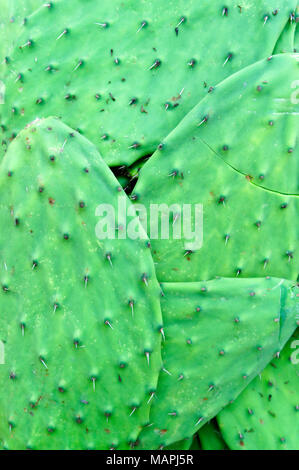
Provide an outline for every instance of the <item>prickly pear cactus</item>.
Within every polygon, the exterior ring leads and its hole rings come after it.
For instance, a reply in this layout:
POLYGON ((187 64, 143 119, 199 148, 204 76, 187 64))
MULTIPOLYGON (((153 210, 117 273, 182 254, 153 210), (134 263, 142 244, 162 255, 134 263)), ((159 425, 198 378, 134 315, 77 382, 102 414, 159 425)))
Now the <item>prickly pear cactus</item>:
POLYGON ((289 52, 294 52, 295 46, 294 42, 295 42, 296 21, 297 13, 296 11, 290 13, 290 20, 285 26, 276 44, 274 49, 273 54, 277 54, 289 52))
MULTIPOLYGON (((158 279, 165 282, 207 280, 216 276, 235 277, 262 277, 267 275, 296 280, 298 273, 298 254, 296 249, 299 232, 298 220, 299 200, 296 190, 298 186, 298 116, 289 103, 290 99, 284 105, 272 103, 271 94, 267 88, 272 83, 263 84, 263 77, 271 77, 274 69, 280 75, 279 69, 285 67, 291 75, 298 64, 292 55, 284 54, 263 61, 237 74, 219 85, 210 96, 202 101, 161 144, 159 148, 142 169, 132 197, 139 203, 145 205, 149 214, 151 205, 157 204, 160 211, 160 218, 169 216, 169 239, 163 239, 161 232, 151 240, 158 279), (191 205, 192 234, 183 231, 183 204, 191 205), (281 110, 273 120, 273 125, 269 124, 271 106, 263 96, 267 96, 274 109, 281 110), (229 105, 225 90, 234 104, 227 116, 222 107, 223 101, 229 105), (203 214, 202 221, 195 215, 195 207, 202 203, 203 214), (242 102, 243 95, 249 108, 249 113, 238 107, 238 101, 242 102), (241 129, 238 134, 238 125, 232 127, 231 123, 240 123, 241 129), (181 229, 181 239, 174 233, 181 229), (260 98, 264 106, 256 104, 260 98), (203 244, 199 236, 202 228, 203 244), (235 145, 234 140, 242 146, 235 145)), ((148 224, 148 234, 152 227, 148 224)))
POLYGON ((299 335, 298 329, 285 347, 279 357, 274 358, 266 368, 246 389, 233 404, 224 409, 217 417, 224 439, 231 449, 246 450, 262 449, 267 450, 298 450, 299 446, 298 423, 298 417, 299 361, 298 357, 299 335))
POLYGON ((198 435, 200 440, 201 446, 203 450, 223 450, 227 449, 227 446, 223 439, 223 438, 214 420, 210 421, 212 422, 207 423, 204 427, 199 430, 198 435))
POLYGON ((162 321, 159 302, 160 290, 155 277, 154 267, 146 240, 116 239, 100 239, 96 231, 101 220, 97 205, 104 204, 116 209, 121 198, 126 198, 118 183, 92 144, 56 119, 37 120, 18 135, 2 163, 0 170, 0 191, 1 197, 0 220, 2 229, 1 240, 0 281, 1 285, 0 306, 0 338, 5 347, 5 365, 0 365, 0 447, 7 449, 88 449, 131 448, 149 417, 150 399, 156 388, 159 371, 161 367, 160 348, 162 321))
POLYGON ((3 59, 7 56, 15 45, 17 37, 20 32, 22 24, 26 24, 28 15, 29 16, 36 10, 45 4, 45 0, 1 0, 0 21, 0 63, 2 63, 3 59))
POLYGON ((163 365, 156 392, 152 397, 152 405, 150 415, 150 426, 142 431, 139 437, 141 448, 150 449, 167 446, 184 438, 188 438, 213 417, 225 406, 235 399, 257 374, 277 355, 296 328, 296 288, 292 282, 276 279, 218 279, 204 283, 168 283, 162 284, 163 295, 161 305, 164 322, 162 353, 163 365))
POLYGON ((131 164, 142 156, 152 152, 160 142, 213 86, 233 73, 271 54, 282 30, 290 20, 290 13, 295 10, 296 0, 277 0, 272 10, 267 0, 247 3, 246 7, 238 5, 232 0, 216 0, 190 1, 180 0, 164 2, 157 0, 146 1, 122 0, 97 2, 90 0, 54 0, 46 3, 21 26, 16 45, 13 50, 9 50, 0 71, 0 79, 4 80, 7 89, 6 106, 2 109, 0 122, 3 132, 3 149, 24 126, 37 117, 58 116, 74 129, 78 129, 100 149, 103 156, 110 165, 131 164))

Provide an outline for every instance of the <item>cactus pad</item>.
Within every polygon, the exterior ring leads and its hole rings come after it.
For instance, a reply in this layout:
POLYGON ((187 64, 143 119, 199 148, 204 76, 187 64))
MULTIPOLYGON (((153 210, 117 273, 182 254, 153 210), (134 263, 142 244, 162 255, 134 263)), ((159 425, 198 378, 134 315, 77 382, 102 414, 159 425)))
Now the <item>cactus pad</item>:
POLYGON ((91 143, 55 118, 36 121, 20 133, 11 146, 0 167, 1 206, 0 211, 1 227, 5 227, 1 237, 1 252, 0 339, 4 343, 6 363, 0 367, 0 443, 3 449, 89 449, 130 448, 137 439, 141 429, 148 421, 151 393, 155 389, 161 365, 160 350, 162 320, 159 303, 160 289, 155 278, 154 266, 145 240, 117 239, 100 239, 96 235, 95 229, 99 221, 97 206, 105 203, 116 208, 121 198, 126 198, 118 183, 91 143))

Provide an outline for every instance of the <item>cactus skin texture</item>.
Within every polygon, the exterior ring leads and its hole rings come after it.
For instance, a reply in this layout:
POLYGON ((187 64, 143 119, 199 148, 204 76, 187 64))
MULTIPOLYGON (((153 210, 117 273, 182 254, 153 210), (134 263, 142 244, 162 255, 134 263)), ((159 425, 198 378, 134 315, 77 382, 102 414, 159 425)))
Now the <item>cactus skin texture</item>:
POLYGON ((216 424, 212 421, 208 423, 202 428, 198 431, 198 435, 200 440, 201 446, 203 450, 225 450, 228 448, 216 424))
POLYGON ((0 79, 4 80, 7 91, 6 106, 1 111, 0 124, 3 130, 4 148, 22 128, 37 117, 58 116, 74 129, 78 129, 98 147, 108 165, 131 164, 139 158, 153 152, 160 142, 213 86, 233 73, 271 54, 278 38, 296 5, 296 0, 276 0, 277 15, 269 9, 269 1, 250 2, 243 9, 232 0, 227 0, 225 8, 222 0, 206 0, 200 1, 171 0, 166 3, 159 0, 139 1, 52 0, 51 7, 41 8, 28 18, 27 22, 21 29, 17 44, 0 70, 0 79), (215 30, 219 39, 215 42, 215 30))
POLYGON ((162 354, 163 368, 159 379, 156 397, 153 401, 150 414, 150 427, 144 429, 139 436, 141 448, 148 449, 160 448, 190 436, 211 419, 225 406, 237 397, 240 393, 283 347, 296 328, 296 289, 291 282, 278 279, 218 279, 204 283, 178 283, 162 284, 163 295, 161 304, 164 326, 165 342, 162 343, 162 354))
POLYGON ((253 183, 274 191, 290 194, 299 194, 299 107, 293 91, 295 82, 298 77, 299 67, 299 53, 274 56, 244 69, 221 83, 199 103, 180 126, 185 126, 187 138, 193 130, 191 124, 199 124, 205 115, 207 121, 200 125, 196 137, 207 145, 225 161, 234 168, 251 179, 253 183))
MULTIPOLYGON (((299 195, 289 195, 267 189, 268 186, 287 189, 287 176, 293 189, 297 185, 298 167, 293 159, 298 153, 298 142, 295 147, 296 130, 293 125, 293 116, 287 115, 284 133, 292 143, 295 151, 290 153, 286 150, 282 162, 278 159, 272 162, 272 145, 264 159, 264 165, 273 173, 272 185, 267 183, 267 178, 260 178, 262 187, 251 177, 256 151, 259 155, 263 137, 267 141, 271 132, 280 127, 279 119, 284 120, 284 116, 279 118, 273 128, 266 123, 263 115, 259 119, 260 133, 256 137, 256 145, 252 142, 249 156, 240 147, 239 160, 236 155, 237 149, 231 151, 234 157, 224 157, 225 150, 219 150, 226 144, 229 137, 220 135, 220 129, 224 131, 225 116, 220 120, 214 123, 213 116, 204 123, 205 111, 209 110, 209 97, 199 104, 161 144, 161 148, 157 150, 140 172, 140 177, 134 191, 134 198, 149 209, 151 204, 167 204, 169 209, 174 204, 178 204, 182 210, 183 204, 203 204, 203 244, 200 249, 188 250, 188 239, 151 239, 152 251, 156 266, 157 277, 160 282, 172 282, 206 280, 219 276, 228 277, 263 277, 268 275, 296 280, 298 275, 298 256, 297 243, 299 236, 298 212, 299 208, 299 195), (214 131, 212 139, 208 129, 210 124, 214 131), (286 161, 293 162, 288 171, 286 161), (289 122, 291 132, 287 132, 289 122), (278 172, 282 172, 279 181, 278 172)), ((293 65, 293 58, 286 53, 279 56, 273 56, 271 61, 262 61, 222 83, 215 92, 221 107, 222 97, 221 90, 226 90, 231 80, 234 84, 241 77, 251 90, 253 102, 264 98, 256 89, 258 81, 249 82, 246 77, 254 75, 252 70, 293 65)), ((232 123, 227 122, 231 133, 235 133, 232 123)), ((241 107, 239 117, 243 123, 244 113, 241 107)), ((174 223, 170 220, 170 235, 174 223)), ((192 220, 194 229, 194 212, 192 208, 192 220)), ((235 140, 243 141, 242 135, 235 140)), ((234 146, 231 140, 228 145, 234 146)), ((249 128, 252 123, 247 122, 249 128)))
POLYGON ((164 450, 189 450, 193 442, 193 438, 192 437, 190 438, 184 439, 180 441, 170 445, 165 448, 164 450))
POLYGON ((219 414, 217 418, 223 437, 231 449, 246 450, 254 450, 258 449, 269 450, 299 450, 298 415, 299 365, 291 362, 290 357, 294 351, 292 344, 296 344, 297 350, 299 343, 299 332, 298 328, 283 350, 281 356, 272 360, 260 375, 245 390, 232 405, 230 405, 219 414))
POLYGON ((94 230, 100 218, 95 215, 97 204, 106 203, 116 206, 119 197, 125 197, 118 183, 92 144, 56 119, 50 118, 33 123, 18 135, 1 163, 0 174, 1 201, 0 216, 1 227, 5 227, 1 237, 0 305, 1 309, 0 338, 5 345, 6 364, 0 366, 0 389, 6 393, 0 393, 0 447, 7 449, 125 449, 133 446, 143 425, 148 423, 150 405, 146 403, 156 386, 161 364, 160 351, 162 319, 160 309, 160 288, 155 278, 154 266, 145 240, 98 240, 94 230))
POLYGON ((45 0, 1 0, 0 21, 0 35, 1 39, 0 44, 0 62, 9 55, 16 42, 17 37, 20 32, 20 28, 22 24, 26 23, 28 14, 30 15, 41 6, 45 4, 45 0))

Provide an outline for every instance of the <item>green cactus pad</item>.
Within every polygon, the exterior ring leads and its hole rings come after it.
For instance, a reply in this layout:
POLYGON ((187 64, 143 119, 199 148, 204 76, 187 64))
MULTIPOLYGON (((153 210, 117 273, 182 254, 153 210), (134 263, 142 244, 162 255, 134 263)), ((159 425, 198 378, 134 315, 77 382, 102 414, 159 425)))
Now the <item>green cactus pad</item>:
POLYGON ((193 442, 193 438, 192 437, 190 438, 184 439, 180 441, 170 445, 165 448, 164 450, 189 450, 193 442))
MULTIPOLYGON (((296 280, 298 275, 298 257, 297 242, 299 235, 298 213, 299 207, 299 195, 279 193, 275 190, 294 190, 298 183, 298 145, 295 141, 298 130, 298 116, 289 115, 281 116, 274 125, 259 131, 254 142, 254 123, 257 119, 247 120, 243 108, 233 107, 231 115, 235 117, 229 123, 229 115, 221 114, 204 122, 205 118, 211 110, 210 101, 220 109, 228 97, 223 91, 233 92, 232 84, 243 84, 245 97, 247 88, 253 89, 252 104, 259 100, 259 92, 255 88, 266 67, 279 73, 280 67, 292 70, 293 65, 298 66, 294 57, 289 54, 282 54, 269 61, 263 61, 235 75, 218 86, 212 95, 203 100, 162 143, 160 147, 142 169, 134 193, 134 199, 146 207, 148 215, 148 234, 154 221, 150 214, 152 204, 161 205, 164 218, 170 210, 169 239, 163 239, 164 234, 151 235, 153 252, 159 281, 167 282, 207 280, 216 276, 231 277, 262 277, 267 275, 296 280), (182 227, 183 204, 190 204, 192 227, 194 231, 196 204, 203 204, 203 242, 201 248, 185 235, 182 227), (267 143, 275 127, 282 130, 264 159, 260 152, 263 147, 263 138, 267 143), (289 144, 295 150, 282 156, 274 150, 280 143, 280 138, 287 149, 289 144), (175 223, 181 227, 181 238, 174 234, 175 223), (235 148, 229 136, 234 135, 241 147, 235 148), (253 130, 246 141, 246 127, 253 130), (225 135, 225 122, 229 129, 225 135), (254 159, 256 154, 260 156, 259 160, 254 159), (268 190, 268 185, 277 189, 268 190), (261 170, 259 178, 254 177, 261 170)), ((234 102, 238 91, 229 98, 234 102)), ((258 120, 259 126, 264 117, 258 120)))
MULTIPOLYGON (((281 54, 261 61, 237 73, 225 80, 206 96, 188 115, 171 135, 172 142, 176 137, 176 144, 179 145, 179 136, 183 135, 189 146, 188 150, 190 154, 194 153, 197 145, 195 140, 191 148, 190 137, 206 144, 221 158, 234 168, 251 179, 253 183, 274 191, 290 194, 299 194, 299 148, 298 144, 299 132, 299 107, 294 88, 299 69, 299 54, 281 54)), ((163 160, 168 158, 163 154, 163 160)))
POLYGON ((139 439, 141 448, 155 448, 167 446, 176 441, 189 437, 213 417, 225 406, 237 397, 240 393, 283 347, 296 328, 296 301, 294 283, 278 279, 218 279, 204 283, 167 283, 162 285, 163 295, 161 302, 165 340, 162 344, 162 355, 163 365, 156 393, 153 397, 150 415, 150 426, 142 431, 139 439))
POLYGON ((226 444, 218 428, 213 420, 208 423, 199 430, 198 435, 200 440, 201 446, 203 450, 223 450, 227 449, 226 444))
POLYGON ((298 450, 299 446, 298 421, 299 402, 298 398, 299 382, 299 361, 298 357, 299 337, 299 329, 284 348, 280 357, 273 359, 267 367, 245 390, 234 403, 223 410, 217 418, 224 438, 231 449, 239 449, 254 450, 258 449, 269 450, 298 450))
POLYGON ((22 24, 26 23, 28 15, 31 15, 33 12, 46 3, 46 0, 1 0, 0 21, 0 64, 5 57, 9 55, 16 42, 17 37, 20 33, 20 29, 22 24))
POLYGON ((99 221, 98 204, 107 204, 115 209, 126 196, 93 145, 79 134, 54 118, 34 122, 18 135, 2 162, 0 169, 0 221, 2 229, 0 255, 1 296, 0 340, 5 344, 5 365, 0 366, 0 441, 2 448, 13 449, 125 449, 133 446, 143 425, 148 424, 151 393, 155 390, 161 365, 160 350, 162 320, 160 310, 160 288, 155 277, 154 267, 146 240, 117 239, 102 239, 96 233, 99 221))
POLYGON ((273 12, 268 1, 251 2, 244 6, 237 5, 234 0, 216 0, 192 1, 178 0, 165 3, 158 0, 145 1, 123 0, 97 2, 90 0, 53 0, 28 18, 26 24, 21 29, 16 46, 9 54, 0 71, 0 79, 4 80, 7 89, 6 104, 1 111, 0 124, 3 130, 3 140, 4 150, 19 130, 37 117, 58 116, 74 129, 78 129, 98 147, 109 165, 130 164, 146 154, 153 152, 164 136, 168 134, 207 92, 210 87, 246 66, 270 55, 279 36, 296 4, 296 0, 277 0, 273 12))

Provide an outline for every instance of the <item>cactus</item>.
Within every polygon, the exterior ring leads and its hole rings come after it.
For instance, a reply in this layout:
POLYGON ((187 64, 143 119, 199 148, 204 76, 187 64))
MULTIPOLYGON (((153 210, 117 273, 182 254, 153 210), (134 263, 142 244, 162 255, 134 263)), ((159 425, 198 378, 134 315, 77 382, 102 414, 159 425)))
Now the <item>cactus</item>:
POLYGON ((159 379, 157 391, 153 396, 150 414, 150 427, 144 429, 139 436, 140 447, 146 449, 160 448, 189 437, 219 412, 222 408, 235 399, 240 393, 283 347, 296 327, 296 289, 292 282, 271 278, 265 279, 217 279, 212 281, 196 283, 162 283, 163 296, 161 300, 165 340, 162 344, 162 354, 163 368, 159 379))
POLYGON ((223 450, 227 449, 226 443, 224 441, 219 429, 213 419, 211 422, 207 423, 204 427, 199 430, 198 435, 200 440, 201 446, 203 450, 223 450))
POLYGON ((192 1, 178 0, 165 3, 158 0, 145 1, 123 0, 97 2, 90 0, 53 0, 28 17, 26 24, 21 26, 16 45, 8 54, 0 70, 0 79, 4 80, 7 89, 6 106, 1 111, 0 124, 3 130, 4 149, 22 128, 37 117, 58 116, 74 129, 78 129, 98 147, 108 165, 130 164, 143 156, 153 152, 159 143, 212 87, 233 73, 271 54, 278 38, 296 4, 296 0, 277 0, 273 12, 267 0, 249 3, 246 8, 236 4, 233 0, 216 0, 192 1), (215 30, 219 39, 215 42, 215 30))
MULTIPOLYGON (((298 130, 298 113, 290 114, 296 105, 290 105, 288 99, 279 118, 274 119, 274 126, 270 126, 267 121, 270 116, 268 111, 272 106, 279 110, 279 105, 267 103, 263 98, 263 94, 271 98, 265 83, 262 92, 256 89, 262 78, 272 74, 272 70, 284 74, 280 69, 286 68, 293 75, 294 56, 288 54, 273 56, 271 61, 264 60, 228 79, 215 89, 215 96, 206 97, 162 143, 140 172, 140 177, 134 191, 134 199, 149 209, 151 204, 167 204, 168 208, 161 208, 165 217, 170 210, 170 239, 151 239, 158 280, 166 282, 206 280, 219 276, 230 277, 262 277, 267 275, 296 280, 298 273, 298 252, 296 248, 298 237, 298 223, 296 223, 299 206, 298 189, 298 168, 295 155, 299 155, 296 140, 298 130), (186 236, 177 240, 172 233, 173 223, 181 224, 183 204, 191 204, 193 231, 195 219, 194 206, 199 203, 203 204, 203 245, 200 249, 186 236), (225 90, 235 105, 231 112, 234 120, 230 122, 226 113, 217 115, 217 107, 222 109, 222 102, 228 103, 225 90), (251 104, 245 100, 256 118, 252 119, 236 103, 251 94, 251 104), (275 129, 280 130, 280 138, 271 137, 275 129), (241 82, 244 89, 243 96, 237 85, 241 82), (244 147, 236 146, 231 136, 244 147), (236 95, 230 84, 236 84, 236 95), (253 131, 248 138, 247 128, 253 131), (260 98, 264 106, 256 104, 260 98), (282 146, 284 151, 275 151, 282 146), (209 110, 213 115, 207 117, 209 110), (262 172, 257 179, 258 170, 262 172), (239 122, 243 132, 239 131, 239 122), (250 147, 246 142, 250 138, 250 147), (231 122, 238 124, 232 127, 231 122), (229 130, 225 132, 225 124, 229 130)), ((282 82, 280 89, 285 90, 282 82)))
POLYGON ((107 449, 112 448, 125 449, 133 446, 141 429, 148 421, 150 406, 148 402, 156 386, 161 364, 160 349, 162 321, 159 302, 160 292, 146 240, 116 239, 98 240, 95 229, 99 220, 96 209, 99 204, 118 205, 120 198, 126 198, 118 183, 92 144, 57 119, 37 120, 19 134, 12 144, 0 166, 0 188, 1 196, 0 219, 2 229, 1 244, 1 296, 0 340, 5 344, 6 364, 0 366, 0 442, 3 449, 107 449))
POLYGON ((293 349, 299 345, 299 331, 297 331, 284 348, 280 357, 274 358, 261 374, 245 390, 238 398, 235 403, 231 404, 220 413, 217 418, 224 438, 231 449, 246 450, 260 449, 267 450, 298 450, 299 446, 298 425, 298 413, 299 405, 298 400, 299 378, 298 355, 293 349), (293 363, 290 359, 293 353, 295 354, 293 363))
POLYGON ((294 50, 295 52, 299 52, 299 28, 298 24, 299 10, 299 5, 296 10, 296 27, 294 41, 294 50))
POLYGON ((189 450, 191 446, 193 443, 193 439, 192 437, 190 438, 184 439, 180 441, 170 445, 165 448, 164 450, 189 450))

